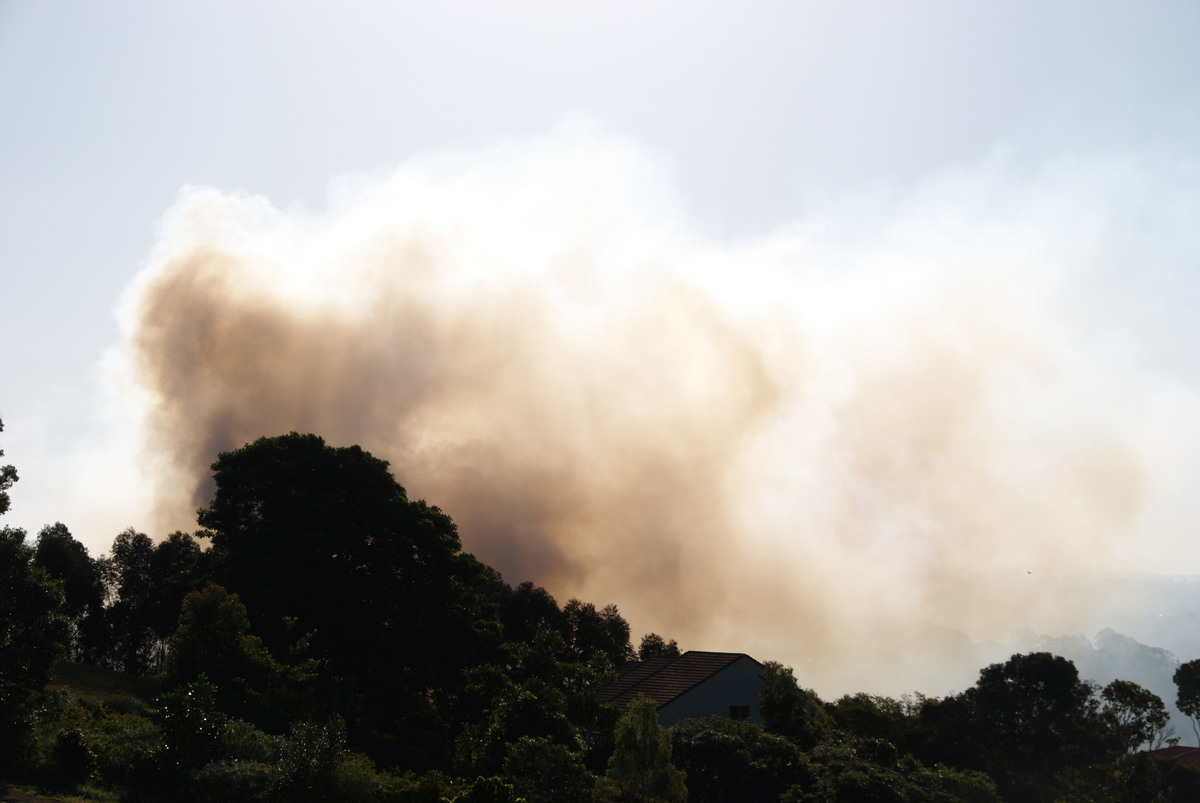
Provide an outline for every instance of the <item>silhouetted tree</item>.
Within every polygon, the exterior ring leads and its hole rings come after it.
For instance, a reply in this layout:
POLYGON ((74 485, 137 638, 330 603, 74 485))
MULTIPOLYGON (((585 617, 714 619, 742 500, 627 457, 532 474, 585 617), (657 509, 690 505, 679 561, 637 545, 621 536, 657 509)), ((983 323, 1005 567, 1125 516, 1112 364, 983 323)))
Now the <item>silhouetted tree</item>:
POLYGON ((34 555, 34 565, 44 569, 48 575, 60 582, 64 597, 64 611, 72 625, 69 655, 72 659, 93 662, 98 661, 107 641, 103 606, 104 588, 99 565, 89 555, 85 546, 74 538, 66 526, 61 523, 45 526, 39 533, 34 555))
POLYGON ((830 719, 816 693, 801 688, 795 678, 792 668, 770 660, 764 664, 760 677, 759 707, 766 729, 791 739, 803 747, 811 747, 829 727, 830 719))
POLYGON ((113 640, 110 662, 117 668, 129 673, 144 674, 157 670, 163 654, 162 644, 158 639, 153 625, 155 621, 154 610, 158 601, 158 586, 153 569, 154 544, 146 534, 128 528, 115 538, 109 555, 99 561, 111 603, 107 613, 113 640))
POLYGON ((1004 798, 1032 801, 1057 799, 1063 792, 1055 786, 1059 772, 1070 765, 1088 766, 1103 760, 1103 731, 1097 715, 1092 686, 1080 680, 1073 662, 1044 652, 1012 656, 1007 662, 983 668, 976 686, 964 693, 973 728, 972 741, 976 766, 994 777, 1004 798))
MULTIPOLYGON (((52 580, 43 569, 33 564, 34 551, 25 544, 25 531, 18 528, 0 527, 0 771, 14 767, 26 757, 27 737, 33 726, 32 716, 34 701, 47 683, 53 662, 63 654, 69 638, 69 623, 61 612, 62 600, 60 585, 52 580)), ((9 509, 10 501, 7 491, 18 479, 13 466, 0 467, 0 516, 9 509)))
POLYGON ((638 660, 645 661, 654 658, 677 658, 681 655, 677 642, 673 639, 668 642, 661 636, 655 633, 648 633, 643 636, 638 649, 638 660))
POLYGON ((566 620, 555 599, 547 590, 530 582, 526 581, 506 593, 501 604, 501 619, 504 630, 504 640, 508 642, 523 642, 530 641, 539 634, 547 632, 565 633, 566 620))
POLYGON ((151 576, 155 589, 150 610, 151 627, 158 641, 167 641, 177 628, 183 599, 188 593, 201 588, 211 579, 211 559, 193 536, 177 530, 155 546, 150 559, 151 576))
POLYGON ((204 536, 211 538, 219 580, 246 603, 255 629, 277 656, 284 648, 284 620, 293 616, 303 632, 313 631, 313 650, 332 674, 346 679, 370 700, 364 709, 377 721, 428 713, 431 691, 453 689, 462 669, 493 649, 500 636, 497 610, 489 601, 492 573, 469 554, 462 553, 455 525, 445 514, 421 501, 411 501, 383 462, 358 447, 332 448, 317 436, 294 434, 260 439, 235 451, 221 454, 213 466, 216 495, 198 515, 204 536))
POLYGON ((1183 713, 1191 719, 1197 738, 1198 745, 1200 745, 1200 658, 1180 665, 1174 674, 1173 679, 1177 689, 1176 707, 1183 713))
POLYGON ((24 756, 25 740, 33 725, 32 716, 35 699, 48 682, 52 665, 64 652, 69 636, 69 623, 61 611, 62 599, 59 587, 43 570, 33 564, 33 549, 25 544, 25 532, 21 529, 5 527, 0 529, 0 769, 12 766, 24 756))
POLYGON ((1134 753, 1140 746, 1148 744, 1152 749, 1161 747, 1167 736, 1166 731, 1169 715, 1160 697, 1131 681, 1115 680, 1104 687, 1100 694, 1102 701, 1101 715, 1108 734, 1110 744, 1117 750, 1127 753, 1134 753))
POLYGON ((616 605, 610 604, 598 611, 593 603, 585 603, 573 598, 563 608, 568 643, 575 651, 579 660, 587 660, 596 651, 603 653, 613 666, 618 666, 632 659, 634 655, 630 641, 630 627, 620 614, 616 605))
MULTIPOLYGON (((10 507, 10 497, 8 491, 19 478, 15 467, 11 465, 0 466, 0 516, 8 511, 10 507)), ((0 432, 3 432, 3 423, 0 419, 0 432)), ((4 457, 4 451, 0 449, 0 457, 4 457)))

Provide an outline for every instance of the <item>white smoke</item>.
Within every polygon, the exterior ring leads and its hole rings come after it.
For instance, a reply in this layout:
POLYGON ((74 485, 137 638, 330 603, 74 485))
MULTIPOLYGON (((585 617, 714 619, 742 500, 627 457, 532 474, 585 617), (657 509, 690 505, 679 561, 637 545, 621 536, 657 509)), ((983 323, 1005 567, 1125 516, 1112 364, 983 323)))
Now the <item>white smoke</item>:
POLYGON ((189 187, 165 219, 151 259, 124 302, 121 356, 145 393, 144 430, 162 530, 191 527, 215 455, 263 435, 312 430, 338 446, 354 442, 390 461, 400 483, 456 518, 466 547, 515 582, 532 578, 559 596, 617 603, 638 632, 656 630, 690 648, 746 651, 795 665, 803 682, 824 692, 940 690, 968 685, 987 650, 966 640, 1001 638, 1022 624, 1071 633, 1110 602, 1067 580, 1092 571, 1194 570, 1196 514, 1189 500, 1200 463, 1194 323, 1200 184, 1195 166, 1158 156, 1118 156, 1056 164, 1016 176, 1004 159, 931 177, 913 188, 844 196, 760 243, 718 244, 690 228, 682 204, 649 160, 625 142, 568 134, 529 145, 415 162, 386 178, 341 181, 324 214, 278 210, 264 198, 189 187))

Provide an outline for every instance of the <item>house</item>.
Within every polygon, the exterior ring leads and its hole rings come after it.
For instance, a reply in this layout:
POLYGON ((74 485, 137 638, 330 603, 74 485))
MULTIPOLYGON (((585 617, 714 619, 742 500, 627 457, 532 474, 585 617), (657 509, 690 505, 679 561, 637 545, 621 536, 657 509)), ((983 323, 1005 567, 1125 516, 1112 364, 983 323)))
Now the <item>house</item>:
POLYGON ((762 723, 758 702, 762 664, 744 653, 689 651, 676 658, 656 658, 645 661, 627 663, 618 670, 618 679, 598 692, 599 699, 626 708, 640 693, 657 703, 660 724, 669 727, 686 719, 717 716, 762 723))

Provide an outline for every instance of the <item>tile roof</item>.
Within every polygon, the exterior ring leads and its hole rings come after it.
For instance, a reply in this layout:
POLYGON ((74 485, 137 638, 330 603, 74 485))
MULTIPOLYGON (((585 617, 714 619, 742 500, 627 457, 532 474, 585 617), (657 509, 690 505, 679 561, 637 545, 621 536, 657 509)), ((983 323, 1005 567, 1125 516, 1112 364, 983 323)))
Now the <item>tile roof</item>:
POLYGON ((1200 770, 1200 748, 1175 746, 1148 751, 1150 756, 1160 759, 1173 761, 1183 766, 1193 769, 1200 770))
POLYGON ((754 661, 750 656, 740 653, 689 651, 677 658, 657 658, 642 662, 630 662, 618 669, 618 679, 613 683, 599 690, 597 696, 602 701, 615 703, 623 708, 627 707, 638 694, 643 694, 655 701, 660 708, 742 658, 754 661))

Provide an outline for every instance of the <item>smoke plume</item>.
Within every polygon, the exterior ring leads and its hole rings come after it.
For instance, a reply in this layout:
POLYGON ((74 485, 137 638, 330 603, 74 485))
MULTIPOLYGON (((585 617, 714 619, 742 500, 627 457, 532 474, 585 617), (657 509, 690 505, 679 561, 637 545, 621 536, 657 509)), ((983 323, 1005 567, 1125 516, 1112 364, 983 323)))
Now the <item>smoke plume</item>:
POLYGON ((263 198, 188 187, 164 219, 153 255, 124 302, 122 353, 145 394, 145 436, 162 529, 188 528, 210 492, 208 468, 217 455, 263 435, 315 431, 333 445, 358 444, 388 461, 401 484, 455 518, 466 548, 516 582, 531 578, 559 596, 618 603, 637 633, 656 630, 689 648, 744 651, 793 664, 802 681, 828 693, 970 684, 984 643, 1024 624, 1067 633, 1103 600, 1070 579, 1091 571, 1170 568, 1196 519, 1180 501, 1196 469, 1195 384, 1166 364, 1182 318, 1147 306, 1162 287, 1127 279, 1152 227, 1156 264, 1166 272, 1200 251, 1180 233, 1197 208, 1194 183, 1154 199, 1166 222, 1133 207, 1149 181, 1139 165, 1076 163, 1011 180, 997 164, 936 176, 907 193, 881 191, 840 199, 763 242, 715 243, 696 232, 654 167, 627 144, 567 139, 413 163, 384 179, 342 182, 323 213, 278 210, 263 198))

